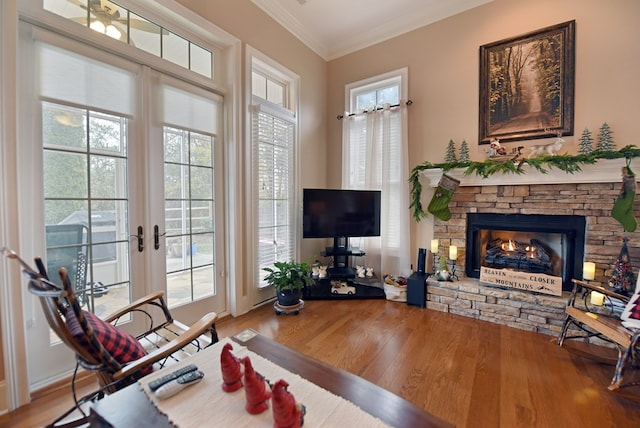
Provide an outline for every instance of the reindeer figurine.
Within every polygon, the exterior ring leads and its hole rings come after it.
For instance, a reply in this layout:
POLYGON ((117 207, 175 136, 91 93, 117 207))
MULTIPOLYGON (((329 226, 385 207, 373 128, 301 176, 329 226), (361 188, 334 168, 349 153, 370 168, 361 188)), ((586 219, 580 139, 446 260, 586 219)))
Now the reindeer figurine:
POLYGON ((556 131, 557 138, 555 142, 543 145, 534 145, 529 148, 530 152, 528 158, 534 157, 538 155, 544 155, 544 154, 552 156, 557 154, 562 148, 565 141, 561 138, 562 134, 562 131, 556 131))

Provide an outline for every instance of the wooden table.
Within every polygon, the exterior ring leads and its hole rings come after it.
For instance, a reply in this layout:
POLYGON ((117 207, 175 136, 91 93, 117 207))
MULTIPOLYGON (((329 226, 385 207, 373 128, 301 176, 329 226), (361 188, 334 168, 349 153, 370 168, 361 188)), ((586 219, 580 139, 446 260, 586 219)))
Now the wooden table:
MULTIPOLYGON (((451 427, 454 426, 428 413, 398 396, 362 378, 340 369, 328 365, 297 352, 259 334, 245 342, 238 342, 253 352, 323 388, 352 402, 366 412, 395 427, 451 427)), ((137 384, 133 384, 96 402, 92 408, 91 427, 106 427, 110 425, 117 428, 137 427, 141 428, 172 427, 165 415, 160 414, 137 384)))

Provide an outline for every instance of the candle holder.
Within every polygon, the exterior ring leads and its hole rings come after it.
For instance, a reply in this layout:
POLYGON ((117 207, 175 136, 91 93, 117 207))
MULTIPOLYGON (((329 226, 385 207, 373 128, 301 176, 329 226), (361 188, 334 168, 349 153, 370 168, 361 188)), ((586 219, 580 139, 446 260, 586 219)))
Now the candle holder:
POLYGON ((431 275, 434 275, 434 277, 437 270, 437 264, 439 256, 437 253, 433 252, 432 254, 433 260, 432 267, 432 271, 431 275))
POLYGON ((450 275, 451 279, 459 280, 459 278, 457 274, 456 273, 456 268, 457 260, 453 259, 451 259, 449 260, 450 268, 450 275))

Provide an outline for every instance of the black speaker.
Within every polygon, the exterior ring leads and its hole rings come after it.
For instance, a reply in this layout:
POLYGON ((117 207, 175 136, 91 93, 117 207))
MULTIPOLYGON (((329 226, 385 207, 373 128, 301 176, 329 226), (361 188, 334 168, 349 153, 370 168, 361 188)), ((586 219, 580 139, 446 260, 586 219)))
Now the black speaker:
POLYGON ((413 305, 422 308, 426 308, 426 281, 429 275, 425 273, 420 273, 416 272, 411 275, 408 279, 407 290, 407 305, 413 305))
POLYGON ((418 253, 417 268, 417 272, 420 273, 425 273, 426 269, 426 249, 424 248, 419 248, 418 253))

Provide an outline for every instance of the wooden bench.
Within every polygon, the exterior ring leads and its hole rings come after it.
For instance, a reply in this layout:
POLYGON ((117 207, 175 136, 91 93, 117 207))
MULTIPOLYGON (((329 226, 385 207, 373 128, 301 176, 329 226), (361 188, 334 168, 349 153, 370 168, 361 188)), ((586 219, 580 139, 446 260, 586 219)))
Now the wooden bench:
POLYGON ((581 339, 585 341, 592 337, 597 337, 615 345, 618 356, 613 359, 601 353, 592 353, 585 347, 567 347, 573 351, 577 351, 582 355, 603 362, 616 364, 615 372, 608 389, 613 391, 625 386, 640 385, 640 381, 623 384, 623 375, 628 365, 638 366, 640 362, 640 329, 628 328, 623 325, 619 317, 620 312, 629 301, 629 297, 621 295, 599 285, 573 279, 574 286, 566 308, 566 317, 557 341, 558 346, 563 346, 566 339, 581 339), (605 295, 605 301, 603 306, 590 305, 590 294, 595 291, 605 295), (573 326, 582 330, 582 334, 568 336, 569 328, 573 326), (581 291, 584 302, 581 308, 576 305, 576 299, 581 291), (617 312, 613 309, 615 301, 622 305, 617 312))

